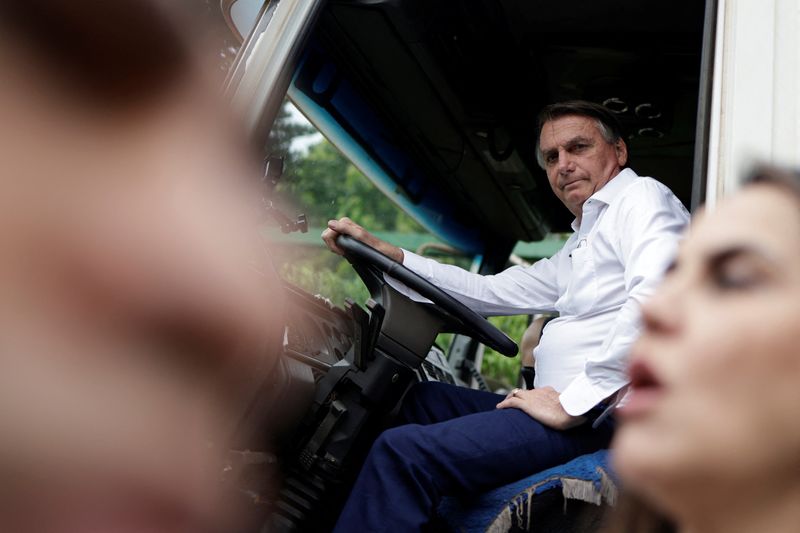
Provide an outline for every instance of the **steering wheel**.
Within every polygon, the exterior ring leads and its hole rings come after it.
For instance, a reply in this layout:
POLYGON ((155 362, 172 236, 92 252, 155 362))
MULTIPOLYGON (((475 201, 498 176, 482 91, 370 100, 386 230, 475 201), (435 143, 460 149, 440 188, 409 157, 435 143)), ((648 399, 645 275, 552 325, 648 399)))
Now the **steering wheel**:
POLYGON ((491 324, 488 320, 414 272, 368 245, 348 235, 341 234, 337 239, 338 246, 346 252, 346 256, 352 263, 370 267, 391 276, 431 301, 459 324, 460 328, 470 332, 470 336, 507 357, 515 357, 518 351, 517 345, 504 333, 491 324))

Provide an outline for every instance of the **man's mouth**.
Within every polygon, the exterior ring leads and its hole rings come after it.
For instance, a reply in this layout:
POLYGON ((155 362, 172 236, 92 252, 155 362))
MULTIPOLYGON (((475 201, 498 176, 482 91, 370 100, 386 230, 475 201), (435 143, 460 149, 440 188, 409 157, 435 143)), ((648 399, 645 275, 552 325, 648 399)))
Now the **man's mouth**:
POLYGON ((583 181, 582 177, 577 179, 574 179, 566 182, 561 185, 561 190, 563 191, 575 184, 577 184, 583 181))

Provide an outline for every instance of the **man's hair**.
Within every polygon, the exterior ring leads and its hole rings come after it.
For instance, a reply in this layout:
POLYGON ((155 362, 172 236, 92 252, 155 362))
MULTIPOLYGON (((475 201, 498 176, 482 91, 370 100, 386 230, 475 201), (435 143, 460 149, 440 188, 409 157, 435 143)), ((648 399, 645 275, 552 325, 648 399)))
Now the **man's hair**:
POLYGON ((615 115, 602 105, 582 100, 572 100, 548 105, 541 110, 537 117, 536 144, 536 158, 540 167, 544 169, 545 164, 540 145, 540 137, 543 126, 548 122, 567 116, 580 116, 594 119, 600 133, 604 140, 610 144, 615 144, 623 136, 621 126, 615 115))

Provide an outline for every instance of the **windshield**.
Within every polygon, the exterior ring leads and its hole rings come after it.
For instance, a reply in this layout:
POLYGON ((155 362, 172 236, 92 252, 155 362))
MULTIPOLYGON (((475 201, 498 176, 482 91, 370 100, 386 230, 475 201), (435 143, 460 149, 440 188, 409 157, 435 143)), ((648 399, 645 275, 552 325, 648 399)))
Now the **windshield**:
MULTIPOLYGON (((271 132, 265 151, 265 158, 283 158, 283 172, 269 199, 287 219, 294 221, 301 214, 306 216, 308 231, 284 233, 274 218, 265 227, 264 234, 277 248, 277 266, 284 280, 340 306, 349 298, 362 305, 370 296, 348 261, 328 251, 319 237, 328 220, 348 216, 378 236, 414 252, 433 257, 439 261, 471 269, 475 258, 465 255, 435 237, 395 204, 318 132, 318 130, 286 99, 271 132)), ((514 385, 519 368, 519 358, 509 359, 486 348, 482 367, 486 378, 509 386, 514 385)), ((492 322, 516 340, 520 338, 529 320, 525 316, 491 318, 492 322)), ((453 334, 441 334, 436 341, 447 352, 453 334)))
MULTIPOLYGON (((347 262, 331 253, 324 246, 319 236, 329 220, 348 216, 373 232, 413 251, 427 243, 443 245, 414 220, 395 205, 309 123, 290 102, 286 100, 272 130, 266 148, 267 157, 283 157, 283 172, 270 199, 289 220, 305 214, 308 227, 308 233, 294 232, 285 235, 274 224, 265 231, 280 244, 280 269, 285 279, 314 294, 321 294, 340 306, 347 297, 363 302, 369 297, 365 288, 347 262)), ((470 258, 459 257, 460 262, 469 267, 470 258)))

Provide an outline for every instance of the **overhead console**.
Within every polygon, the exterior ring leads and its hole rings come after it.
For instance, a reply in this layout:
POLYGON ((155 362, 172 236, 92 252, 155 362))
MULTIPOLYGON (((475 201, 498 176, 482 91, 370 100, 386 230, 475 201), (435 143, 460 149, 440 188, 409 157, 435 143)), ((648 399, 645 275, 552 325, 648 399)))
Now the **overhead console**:
POLYGON ((423 222, 433 204, 457 224, 469 219, 482 233, 479 242, 533 241, 549 231, 569 231, 571 216, 552 199, 546 177, 535 161, 535 116, 545 104, 578 97, 606 104, 622 121, 632 156, 631 164, 640 174, 653 175, 670 186, 687 206, 690 202, 702 46, 704 3, 691 0, 656 4, 630 0, 614 0, 599 3, 559 4, 514 0, 370 1, 358 0, 331 0, 320 18, 304 61, 289 93, 336 109, 338 123, 349 125, 351 137, 368 151, 392 182, 382 186, 416 209, 423 222), (443 194, 450 205, 438 205, 443 194))

